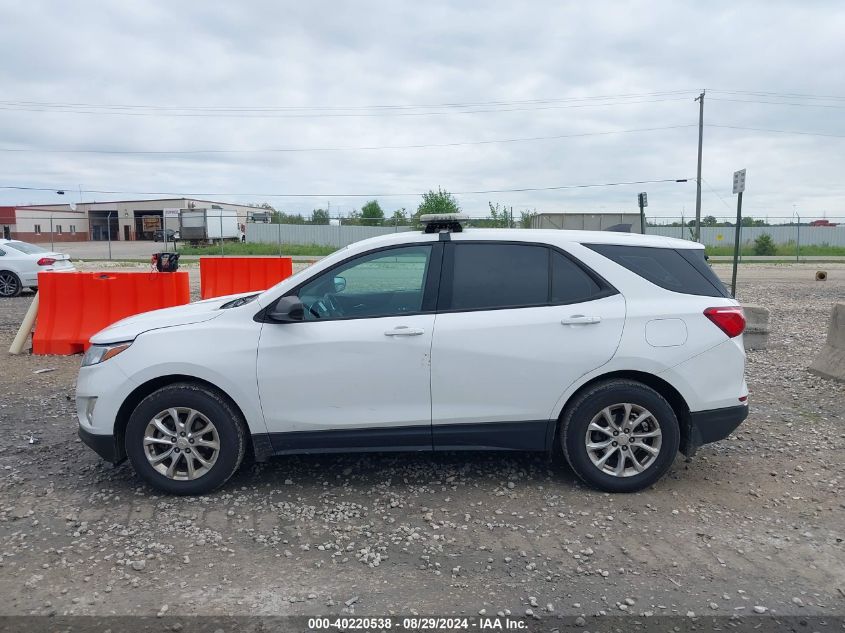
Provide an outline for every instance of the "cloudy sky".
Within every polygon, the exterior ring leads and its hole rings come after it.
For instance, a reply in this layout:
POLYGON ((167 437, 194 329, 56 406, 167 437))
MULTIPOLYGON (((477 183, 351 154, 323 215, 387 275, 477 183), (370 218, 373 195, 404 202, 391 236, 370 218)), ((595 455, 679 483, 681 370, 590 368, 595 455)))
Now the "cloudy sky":
POLYGON ((635 211, 637 191, 649 192, 649 214, 666 217, 694 214, 698 106, 693 97, 706 88, 702 212, 719 216, 735 213, 730 176, 739 167, 749 170, 745 210, 759 216, 845 216, 845 4, 841 2, 484 2, 283 2, 179 1, 124 2, 0 0, 0 205, 81 200, 99 200, 153 197, 164 191, 234 202, 268 202, 281 210, 307 213, 330 202, 332 214, 345 214, 376 196, 386 211, 417 208, 419 193, 439 186, 453 192, 470 215, 485 215, 488 201, 513 206, 515 211, 635 211), (66 196, 7 187, 62 188, 66 196), (570 187, 635 181, 671 181, 612 186, 570 187))

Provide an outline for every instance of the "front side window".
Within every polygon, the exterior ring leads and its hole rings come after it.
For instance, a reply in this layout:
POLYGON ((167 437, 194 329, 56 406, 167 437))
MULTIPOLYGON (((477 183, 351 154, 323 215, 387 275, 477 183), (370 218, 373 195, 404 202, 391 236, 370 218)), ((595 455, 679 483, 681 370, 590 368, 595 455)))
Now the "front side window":
POLYGON ((56 233, 59 235, 63 234, 62 233, 62 226, 60 225, 56 225, 56 233))
POLYGON ((297 293, 305 309, 304 320, 309 321, 344 318, 357 318, 391 316, 419 313, 422 309, 426 280, 432 253, 432 245, 403 247, 370 253, 325 272, 303 285, 297 293))
POLYGON ((41 228, 40 224, 35 224, 34 226, 34 230, 35 234, 41 234, 41 228))

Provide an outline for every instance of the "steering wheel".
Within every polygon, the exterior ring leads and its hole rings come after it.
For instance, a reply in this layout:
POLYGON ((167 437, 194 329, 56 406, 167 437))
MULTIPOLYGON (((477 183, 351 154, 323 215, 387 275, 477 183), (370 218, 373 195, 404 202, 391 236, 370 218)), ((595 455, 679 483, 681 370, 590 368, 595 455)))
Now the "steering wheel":
POLYGON ((326 293, 320 298, 307 307, 308 311, 317 319, 321 319, 344 316, 343 310, 337 306, 330 293, 326 293))

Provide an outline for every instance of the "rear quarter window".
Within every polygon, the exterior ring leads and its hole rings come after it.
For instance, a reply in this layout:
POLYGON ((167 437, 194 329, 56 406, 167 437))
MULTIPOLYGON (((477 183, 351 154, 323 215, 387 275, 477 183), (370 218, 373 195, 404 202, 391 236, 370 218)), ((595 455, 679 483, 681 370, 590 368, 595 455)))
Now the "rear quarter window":
POLYGON ((704 259, 703 249, 677 249, 606 244, 582 244, 586 247, 602 255, 652 283, 670 291, 686 294, 719 297, 730 297, 729 293, 704 259))

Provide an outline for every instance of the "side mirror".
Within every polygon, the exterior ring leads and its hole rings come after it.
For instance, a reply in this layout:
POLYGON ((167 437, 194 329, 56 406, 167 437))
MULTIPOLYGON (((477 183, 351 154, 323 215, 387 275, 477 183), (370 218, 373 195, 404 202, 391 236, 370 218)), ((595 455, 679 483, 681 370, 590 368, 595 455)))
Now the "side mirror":
POLYGON ((268 312, 267 317, 272 321, 281 323, 302 321, 304 318, 304 307, 298 297, 294 296, 286 296, 279 299, 273 308, 268 312))
POLYGON ((347 283, 345 278, 341 276, 334 276, 334 292, 339 293, 345 290, 347 283))

